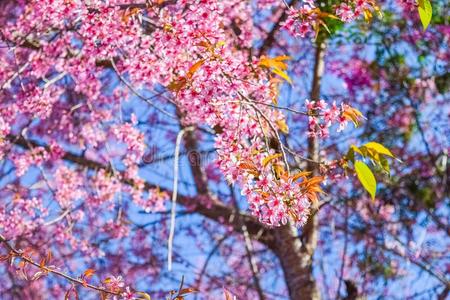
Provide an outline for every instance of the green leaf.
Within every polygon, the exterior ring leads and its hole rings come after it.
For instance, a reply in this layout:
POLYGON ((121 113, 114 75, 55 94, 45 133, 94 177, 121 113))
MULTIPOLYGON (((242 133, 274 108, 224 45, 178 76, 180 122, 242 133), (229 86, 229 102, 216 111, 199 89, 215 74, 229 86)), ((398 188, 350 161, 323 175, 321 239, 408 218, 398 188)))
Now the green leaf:
POLYGON ((383 154, 394 158, 395 157, 390 150, 381 144, 376 142, 370 142, 364 145, 367 148, 371 149, 380 154, 383 154))
POLYGON ((359 180, 363 186, 369 193, 371 196, 372 200, 376 199, 375 198, 376 190, 377 183, 374 175, 370 169, 364 162, 360 161, 356 161, 354 165, 357 176, 359 180))
POLYGON ((426 30, 431 20, 432 16, 432 6, 429 0, 419 0, 418 3, 418 9, 419 15, 423 28, 424 32, 426 30))

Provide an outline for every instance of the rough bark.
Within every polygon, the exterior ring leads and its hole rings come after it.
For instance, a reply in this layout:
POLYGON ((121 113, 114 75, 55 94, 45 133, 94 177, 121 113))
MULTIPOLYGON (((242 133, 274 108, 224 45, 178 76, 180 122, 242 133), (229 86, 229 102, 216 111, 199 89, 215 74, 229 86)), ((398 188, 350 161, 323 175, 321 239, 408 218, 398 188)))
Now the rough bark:
POLYGON ((321 299, 312 273, 313 252, 308 252, 307 248, 301 240, 296 227, 290 224, 289 224, 275 230, 275 246, 273 250, 278 257, 280 261, 289 293, 290 299, 294 300, 309 299, 321 299))

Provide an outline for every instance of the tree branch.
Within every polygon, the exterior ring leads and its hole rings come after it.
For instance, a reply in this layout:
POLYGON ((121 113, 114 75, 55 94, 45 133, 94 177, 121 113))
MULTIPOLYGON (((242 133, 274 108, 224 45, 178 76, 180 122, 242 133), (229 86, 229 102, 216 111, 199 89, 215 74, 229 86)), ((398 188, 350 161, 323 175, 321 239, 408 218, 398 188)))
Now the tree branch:
MULTIPOLYGON (((193 211, 210 219, 228 226, 232 226, 236 232, 241 232, 242 224, 245 224, 252 239, 256 240, 272 248, 274 242, 272 234, 273 230, 263 226, 256 218, 244 213, 240 213, 238 219, 234 209, 219 201, 215 195, 207 196, 208 205, 202 204, 196 196, 178 195, 177 200, 181 205, 193 207, 193 211)), ((93 170, 104 170, 108 173, 113 173, 112 167, 86 158, 81 155, 74 154, 70 152, 65 152, 62 159, 93 170)), ((11 142, 25 149, 30 149, 29 145, 36 147, 40 146, 49 151, 49 146, 35 142, 36 141, 27 140, 21 136, 8 135, 7 139, 11 142)), ((148 182, 144 182, 144 187, 146 190, 157 188, 155 184, 148 182)), ((127 179, 122 176, 121 181, 126 184, 134 186, 134 180, 127 179)), ((160 190, 172 195, 171 190, 161 188, 160 190)))
POLYGON ((6 238, 0 235, 0 241, 10 252, 10 256, 19 258, 27 263, 32 265, 40 269, 46 273, 51 273, 64 278, 75 284, 76 284, 98 291, 103 293, 110 294, 117 296, 121 294, 118 292, 110 291, 105 288, 96 286, 89 284, 83 280, 70 276, 62 272, 46 266, 42 264, 37 263, 29 257, 26 256, 23 252, 16 249, 10 245, 6 238))
MULTIPOLYGON (((288 15, 287 10, 290 8, 283 8, 283 11, 278 19, 274 24, 271 30, 268 34, 258 52, 258 57, 264 54, 272 45, 275 41, 275 36, 279 29, 280 29, 281 25, 282 22, 285 21, 288 15)), ((294 6, 297 4, 298 0, 292 0, 289 4, 290 7, 294 6)))

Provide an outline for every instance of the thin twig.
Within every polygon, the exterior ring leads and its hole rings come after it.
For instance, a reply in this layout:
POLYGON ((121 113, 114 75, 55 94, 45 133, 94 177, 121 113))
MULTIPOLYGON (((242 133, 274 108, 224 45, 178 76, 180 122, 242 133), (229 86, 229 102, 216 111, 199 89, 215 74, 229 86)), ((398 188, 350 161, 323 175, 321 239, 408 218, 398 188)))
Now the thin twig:
MULTIPOLYGON (((175 116, 161 108, 154 104, 151 100, 151 98, 148 98, 139 93, 120 73, 118 70, 116 65, 113 59, 110 59, 111 64, 114 70, 120 81, 124 83, 133 94, 134 94, 139 98, 144 101, 152 107, 173 119, 177 119, 176 116, 175 116)), ((161 94, 156 95, 161 97, 161 94)))
MULTIPOLYGON (((258 275, 258 269, 257 264, 253 255, 253 246, 246 226, 243 222, 241 228, 242 230, 245 244, 246 254, 247 259, 249 264, 253 279, 256 291, 260 300, 264 300, 265 299, 258 275)), ((234 206, 236 211, 236 215, 240 224, 241 222, 239 215, 239 206, 233 189, 230 185, 229 187, 234 206)))
POLYGON ((55 76, 51 79, 47 81, 46 82, 43 87, 43 89, 45 89, 49 87, 51 85, 55 83, 61 79, 68 74, 66 73, 68 72, 64 71, 55 76))
POLYGON ((28 61, 18 70, 7 80, 1 85, 0 90, 2 90, 5 88, 9 88, 9 87, 14 80, 29 66, 30 62, 31 61, 28 61))
POLYGON ((335 298, 338 299, 340 298, 340 288, 341 288, 344 271, 346 258, 347 253, 348 241, 348 205, 346 205, 345 208, 345 219, 344 238, 344 243, 343 256, 340 271, 339 281, 337 290, 337 294, 335 298))
POLYGON ((286 154, 283 145, 282 147, 283 143, 278 132, 278 131, 267 116, 257 107, 253 104, 250 104, 265 120, 267 122, 274 133, 280 145, 280 149, 282 153, 283 160, 287 170, 288 174, 290 174, 290 169, 286 154))
POLYGON ((8 241, 4 236, 0 235, 0 242, 5 245, 6 248, 12 253, 14 257, 17 257, 30 264, 42 270, 47 273, 51 273, 64 278, 72 282, 97 291, 114 295, 118 296, 121 293, 111 291, 101 287, 96 286, 89 284, 84 281, 77 278, 72 277, 60 271, 44 266, 42 266, 34 261, 30 258, 25 256, 23 252, 14 248, 14 247, 10 245, 8 241))
MULTIPOLYGON (((215 253, 220 247, 223 242, 231 236, 231 235, 224 234, 218 241, 217 241, 214 247, 209 253, 207 256, 205 261, 200 272, 199 277, 196 283, 197 288, 200 288, 203 277, 206 272, 207 267, 210 261, 215 253)), ((195 300, 197 300, 198 296, 198 293, 195 297, 195 300)))
POLYGON ((45 226, 49 226, 54 224, 65 218, 69 213, 70 215, 71 210, 69 209, 65 209, 62 214, 57 217, 54 219, 43 224, 45 226))
POLYGON ((251 103, 264 105, 275 109, 284 110, 294 113, 303 115, 308 116, 321 116, 317 114, 312 114, 308 112, 304 111, 300 111, 286 106, 282 106, 276 105, 269 103, 265 103, 260 101, 256 101, 254 100, 250 102, 246 101, 242 101, 247 104, 253 104, 251 103))

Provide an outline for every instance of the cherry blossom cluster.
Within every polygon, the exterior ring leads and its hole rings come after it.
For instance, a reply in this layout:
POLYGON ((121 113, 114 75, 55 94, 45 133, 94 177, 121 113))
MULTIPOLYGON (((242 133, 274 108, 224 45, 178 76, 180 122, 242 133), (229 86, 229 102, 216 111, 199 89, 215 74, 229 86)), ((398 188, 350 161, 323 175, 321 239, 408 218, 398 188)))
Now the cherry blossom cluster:
POLYGON ((29 234, 43 225, 45 217, 48 215, 48 211, 44 205, 42 199, 34 197, 30 199, 25 199, 19 196, 11 196, 14 197, 11 205, 7 206, 0 206, 0 231, 5 238, 12 239, 20 236, 29 234))
POLYGON ((49 117, 54 104, 61 95, 63 91, 62 89, 51 87, 53 88, 42 89, 38 87, 34 86, 27 86, 24 92, 20 92, 15 96, 17 99, 18 109, 23 113, 35 116, 35 117, 44 119, 49 117))
POLYGON ((280 5, 282 0, 257 0, 256 3, 258 8, 262 10, 265 9, 269 9, 275 6, 280 5))
POLYGON ((362 15, 367 19, 371 19, 373 11, 380 12, 379 8, 375 2, 371 0, 353 0, 340 3, 335 9, 335 15, 323 12, 316 5, 314 0, 305 0, 300 3, 299 7, 290 7, 286 21, 282 23, 282 27, 288 31, 292 36, 303 38, 314 32, 317 34, 319 26, 326 26, 325 23, 324 18, 334 18, 338 17, 342 22, 350 22, 362 15))
POLYGON ((104 170, 99 170, 94 177, 91 182, 92 185, 95 192, 91 195, 89 195, 89 199, 88 204, 94 207, 98 207, 102 204, 106 203, 109 210, 112 210, 114 206, 114 201, 116 194, 120 193, 122 186, 118 178, 104 170))
MULTIPOLYGON (((354 97, 362 92, 367 93, 366 90, 370 90, 382 88, 382 85, 376 86, 377 83, 372 74, 369 63, 364 59, 357 57, 352 57, 345 61, 336 61, 331 63, 329 67, 330 71, 340 78, 343 82, 343 87, 354 97)), ((363 95, 358 95, 358 100, 362 101, 366 95, 362 94, 363 95)), ((368 93, 367 97, 371 95, 368 93)))
POLYGON ((304 0, 299 8, 290 8, 288 12, 288 17, 284 23, 283 21, 282 27, 288 31, 292 36, 304 38, 309 33, 314 32, 314 27, 316 23, 317 17, 317 12, 315 4, 313 0, 304 0))
POLYGON ((83 184, 83 178, 76 172, 72 170, 65 166, 61 166, 56 169, 54 176, 55 194, 56 201, 65 209, 73 206, 74 201, 81 199, 85 196, 85 192, 82 188, 83 184))
POLYGON ((376 2, 371 0, 351 0, 353 1, 343 2, 336 8, 336 15, 344 22, 349 22, 363 15, 366 19, 370 19, 372 15, 372 11, 376 11, 379 12, 379 8, 376 4, 376 2))
MULTIPOLYGON (((130 123, 125 123, 112 126, 110 130, 117 140, 127 145, 126 156, 123 161, 126 166, 131 168, 136 161, 140 161, 144 154, 145 150, 144 135, 130 123)), ((134 173, 131 177, 137 176, 134 173)))
POLYGON ((236 144, 235 136, 221 135, 216 140, 216 144, 218 148, 219 158, 218 162, 228 181, 232 183, 237 183, 242 186, 242 194, 246 196, 249 203, 249 207, 253 214, 258 217, 260 221, 269 226, 278 226, 286 223, 290 219, 298 225, 303 225, 306 221, 309 214, 309 208, 311 204, 311 200, 299 184, 294 181, 291 176, 287 176, 284 164, 280 158, 275 159, 273 163, 265 164, 267 159, 276 155, 273 151, 265 152, 264 142, 261 138, 253 139, 251 144, 247 143, 243 145, 236 144))
POLYGON ((154 189, 147 190, 148 196, 147 198, 141 197, 136 197, 135 203, 139 206, 143 208, 145 212, 149 213, 152 212, 160 212, 165 210, 165 204, 169 198, 171 196, 166 192, 162 191, 158 188, 154 188, 154 189))
POLYGON ((340 132, 346 128, 349 120, 345 113, 349 108, 349 106, 343 103, 339 108, 334 101, 330 106, 323 100, 316 101, 312 101, 306 100, 306 108, 311 114, 308 118, 308 126, 309 130, 308 135, 311 136, 317 136, 321 138, 325 138, 329 137, 329 128, 334 124, 338 124, 337 132, 340 132))
POLYGON ((11 158, 15 166, 16 170, 16 176, 20 176, 24 175, 31 166, 41 166, 43 162, 47 161, 50 157, 48 152, 42 147, 36 147, 30 151, 23 153, 12 153, 11 158))
POLYGON ((415 0, 399 0, 400 5, 404 8, 404 10, 408 12, 412 12, 416 10, 418 5, 418 2, 415 0))

